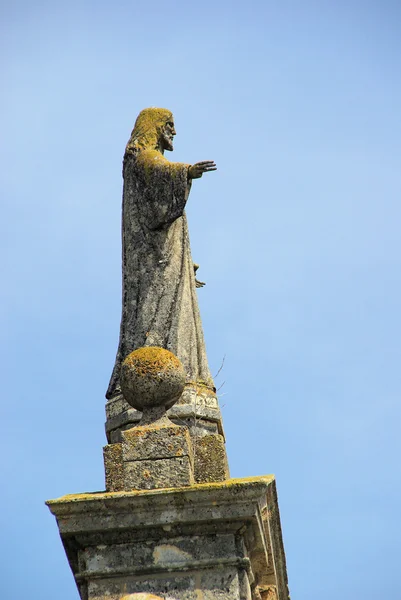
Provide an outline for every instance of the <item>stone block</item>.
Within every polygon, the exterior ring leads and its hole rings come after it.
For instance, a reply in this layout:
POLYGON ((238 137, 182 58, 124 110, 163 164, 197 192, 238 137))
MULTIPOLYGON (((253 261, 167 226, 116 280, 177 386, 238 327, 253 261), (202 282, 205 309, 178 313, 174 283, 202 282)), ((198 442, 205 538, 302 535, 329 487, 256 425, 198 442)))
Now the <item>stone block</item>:
POLYGON ((195 407, 205 407, 212 408, 218 410, 219 408, 216 393, 209 388, 205 386, 194 383, 190 383, 186 385, 179 401, 179 405, 191 405, 195 407))
POLYGON ((128 403, 124 398, 121 393, 113 398, 108 400, 105 407, 106 415, 107 420, 113 419, 115 417, 131 409, 130 405, 128 403))
POLYGON ((80 553, 80 559, 86 570, 95 575, 114 573, 121 565, 135 565, 135 569, 145 569, 150 567, 156 569, 178 569, 182 566, 188 566, 188 561, 195 561, 199 564, 207 562, 213 562, 218 559, 236 555, 237 549, 235 534, 231 533, 222 533, 218 536, 212 534, 202 535, 198 532, 192 536, 178 536, 172 537, 165 532, 153 539, 138 539, 133 541, 109 545, 86 546, 80 553))
POLYGON ((162 423, 140 426, 121 432, 122 443, 110 444, 104 448, 104 457, 106 476, 106 490, 111 491, 151 489, 187 486, 194 483, 193 470, 193 456, 190 433, 187 428, 166 422, 162 423))
POLYGON ((105 482, 107 491, 119 491, 124 489, 123 467, 122 450, 122 446, 119 442, 115 444, 108 444, 103 449, 105 472, 105 482))
MULTIPOLYGON (((178 403, 168 410, 168 417, 174 422, 178 424, 187 423, 192 429, 196 426, 197 431, 201 430, 208 434, 212 433, 211 428, 224 436, 221 413, 219 407, 216 394, 211 390, 204 386, 191 383, 193 384, 187 384, 181 397, 178 403)), ((140 411, 130 407, 130 406, 120 393, 114 398, 107 401, 106 408, 106 433, 109 443, 113 443, 121 441, 121 431, 137 425, 142 415, 140 411)))
POLYGON ((195 480, 197 483, 218 482, 223 481, 229 478, 229 471, 227 458, 225 448, 225 444, 223 436, 218 434, 214 434, 201 437, 194 438, 193 442, 194 456, 194 470, 195 480))
POLYGON ((182 573, 170 573, 168 577, 147 576, 140 580, 128 578, 125 584, 124 592, 121 591, 121 582, 113 580, 92 580, 88 587, 88 599, 93 600, 137 600, 136 594, 140 592, 151 595, 152 600, 155 596, 161 600, 251 600, 251 596, 245 597, 241 594, 239 578, 236 568, 221 568, 213 572, 205 572, 204 568, 188 574, 182 573))
POLYGON ((124 490, 146 490, 162 488, 169 488, 187 486, 194 484, 193 470, 189 456, 184 456, 176 458, 169 458, 153 460, 144 460, 125 462, 123 463, 124 479, 124 490))
POLYGON ((170 425, 155 425, 139 426, 122 432, 122 456, 124 462, 148 460, 154 459, 179 458, 185 456, 192 457, 192 453, 190 436, 186 427, 182 427, 172 424, 170 425))

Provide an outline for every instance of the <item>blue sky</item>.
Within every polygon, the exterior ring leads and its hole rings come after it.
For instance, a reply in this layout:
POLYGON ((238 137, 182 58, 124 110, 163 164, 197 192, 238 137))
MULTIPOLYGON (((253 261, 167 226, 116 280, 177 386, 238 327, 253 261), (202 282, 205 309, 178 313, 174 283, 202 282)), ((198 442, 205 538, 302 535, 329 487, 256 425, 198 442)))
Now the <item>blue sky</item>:
POLYGON ((400 555, 400 478, 401 199, 401 6, 398 2, 322 1, 176 2, 17 2, 2 6, 1 35, 4 90, 1 101, 2 256, 3 399, 1 527, 2 599, 21 598, 70 600, 78 596, 54 521, 43 501, 63 494, 104 489, 102 455, 104 436, 104 395, 115 358, 120 315, 120 251, 121 164, 124 148, 139 110, 152 104, 173 110, 177 132, 172 160, 190 162, 213 158, 219 170, 194 182, 187 209, 194 260, 200 264, 199 278, 208 284, 198 292, 211 369, 216 374, 225 355, 224 368, 218 377, 231 471, 237 477, 276 473, 291 594, 296 600, 397 598, 401 594, 400 555))

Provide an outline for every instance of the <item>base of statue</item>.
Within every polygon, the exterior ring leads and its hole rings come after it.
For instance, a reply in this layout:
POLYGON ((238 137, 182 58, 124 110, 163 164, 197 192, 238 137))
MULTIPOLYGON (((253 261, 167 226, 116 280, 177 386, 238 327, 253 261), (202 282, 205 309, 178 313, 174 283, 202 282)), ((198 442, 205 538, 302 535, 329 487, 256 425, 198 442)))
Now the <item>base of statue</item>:
POLYGON ((136 593, 150 593, 168 600, 288 600, 287 574, 274 476, 231 480, 222 483, 200 484, 179 488, 68 495, 46 502, 56 517, 62 541, 82 600, 120 600, 136 593))
MULTIPOLYGON (((193 467, 195 483, 201 483, 223 481, 229 478, 229 472, 225 446, 225 440, 221 415, 216 394, 207 387, 193 383, 188 383, 178 403, 173 406, 168 412, 169 419, 178 426, 184 426, 188 429, 192 442, 194 453, 194 463, 193 467)), ((118 466, 120 462, 121 448, 125 431, 138 426, 142 416, 141 412, 130 406, 121 394, 106 403, 106 430, 108 445, 105 449, 106 473, 106 491, 115 491, 125 488, 121 478, 118 474, 118 466), (113 480, 107 477, 107 468, 113 461, 116 467, 113 471, 117 474, 113 480)))

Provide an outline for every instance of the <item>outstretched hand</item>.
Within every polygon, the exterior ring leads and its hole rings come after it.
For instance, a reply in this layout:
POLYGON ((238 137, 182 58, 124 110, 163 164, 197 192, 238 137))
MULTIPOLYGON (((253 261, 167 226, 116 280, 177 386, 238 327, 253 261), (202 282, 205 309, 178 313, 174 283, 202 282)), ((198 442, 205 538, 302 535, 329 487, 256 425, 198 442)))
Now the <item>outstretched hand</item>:
POLYGON ((214 161, 203 161, 196 163, 189 167, 188 174, 189 179, 194 179, 202 177, 203 173, 216 170, 217 168, 214 161))

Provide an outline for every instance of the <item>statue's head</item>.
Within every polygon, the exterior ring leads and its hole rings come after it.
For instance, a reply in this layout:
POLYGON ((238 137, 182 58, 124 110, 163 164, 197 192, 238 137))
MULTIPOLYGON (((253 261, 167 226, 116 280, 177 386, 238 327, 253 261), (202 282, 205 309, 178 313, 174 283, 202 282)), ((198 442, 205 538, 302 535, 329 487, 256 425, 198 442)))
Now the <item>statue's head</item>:
POLYGON ((163 153, 166 150, 173 151, 173 140, 175 133, 173 117, 172 113, 166 109, 152 107, 144 109, 140 112, 137 118, 129 141, 126 148, 126 154, 136 154, 141 151, 147 149, 156 149, 163 153))

